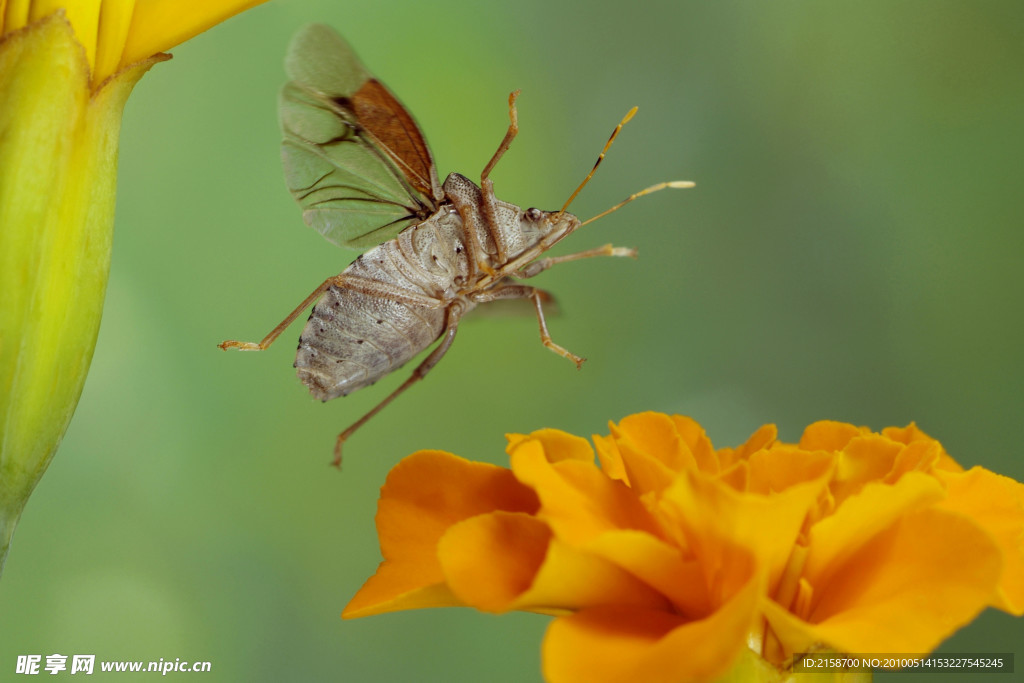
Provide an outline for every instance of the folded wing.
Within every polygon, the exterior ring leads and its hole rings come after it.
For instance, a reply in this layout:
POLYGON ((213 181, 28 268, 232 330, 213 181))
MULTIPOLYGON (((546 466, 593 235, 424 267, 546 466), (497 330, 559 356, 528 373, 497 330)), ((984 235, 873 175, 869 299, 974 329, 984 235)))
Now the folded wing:
POLYGON ((411 223, 421 221, 436 210, 443 196, 429 147, 412 117, 389 91, 367 71, 346 41, 332 29, 322 25, 309 25, 296 34, 289 47, 284 65, 289 78, 280 95, 279 112, 283 134, 282 153, 286 184, 303 211, 304 221, 333 243, 348 248, 367 248, 391 238, 411 223))

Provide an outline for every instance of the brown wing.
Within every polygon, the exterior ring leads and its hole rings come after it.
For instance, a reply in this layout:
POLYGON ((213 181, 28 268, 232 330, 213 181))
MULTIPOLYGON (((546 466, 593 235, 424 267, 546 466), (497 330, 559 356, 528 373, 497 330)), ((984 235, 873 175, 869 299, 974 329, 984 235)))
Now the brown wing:
POLYGON ((411 115, 380 81, 370 78, 348 99, 359 124, 391 158, 401 169, 412 186, 422 193, 437 200, 443 197, 432 156, 423 136, 411 115))
POLYGON ((290 80, 282 90, 279 107, 283 135, 282 156, 287 186, 302 209, 305 221, 330 241, 342 247, 363 249, 391 238, 407 226, 423 219, 438 209, 443 197, 430 152, 413 118, 381 83, 373 78, 351 48, 335 31, 323 25, 311 25, 301 30, 291 42, 284 66, 290 80))

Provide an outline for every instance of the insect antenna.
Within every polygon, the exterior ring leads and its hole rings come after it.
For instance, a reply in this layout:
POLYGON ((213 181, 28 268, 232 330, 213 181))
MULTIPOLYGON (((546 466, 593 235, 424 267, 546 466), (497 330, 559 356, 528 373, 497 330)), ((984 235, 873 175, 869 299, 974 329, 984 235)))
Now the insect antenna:
POLYGON ((625 124, 629 122, 637 112, 638 108, 635 105, 623 118, 613 131, 600 154, 592 169, 568 199, 560 210, 554 215, 553 219, 557 221, 584 187, 591 179, 604 158, 608 150, 611 146, 625 124))
POLYGON ((695 183, 688 181, 670 181, 657 184, 632 194, 628 198, 593 217, 582 222, 579 227, 582 227, 603 217, 617 210, 627 204, 643 196, 665 189, 683 189, 695 187, 695 183))
MULTIPOLYGON (((614 129, 591 170, 553 218, 557 221, 584 187, 591 179, 602 162, 607 152, 617 137, 624 125, 630 121, 639 109, 634 106, 623 118, 614 129)), ((612 207, 581 223, 579 228, 609 214, 640 197, 665 189, 682 189, 695 187, 695 183, 688 181, 667 181, 644 189, 631 195, 626 199, 612 207)))

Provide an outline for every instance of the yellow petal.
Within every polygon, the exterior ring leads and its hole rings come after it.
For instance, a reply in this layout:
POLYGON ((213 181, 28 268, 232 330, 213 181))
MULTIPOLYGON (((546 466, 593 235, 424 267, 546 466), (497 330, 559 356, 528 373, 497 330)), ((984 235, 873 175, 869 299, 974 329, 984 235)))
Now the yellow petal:
POLYGON ((8 0, 4 8, 3 29, 0 35, 6 35, 22 28, 28 24, 29 20, 29 16, 32 0, 8 0))
POLYGON ((97 87, 110 75, 117 71, 131 24, 135 4, 135 0, 104 0, 100 14, 92 81, 93 87, 97 87))
POLYGON ((93 64, 95 55, 101 0, 79 0, 75 2, 69 2, 65 0, 32 0, 28 18, 29 22, 39 21, 62 8, 73 28, 78 41, 84 49, 89 66, 93 64))
POLYGON ((439 556, 452 592, 466 604, 488 612, 524 610, 559 614, 589 606, 604 604, 631 605, 665 609, 669 605, 662 596, 625 571, 597 556, 575 550, 554 538, 544 523, 526 514, 497 512, 471 518, 452 527, 439 544, 439 556))
POLYGON ((746 637, 754 619, 760 585, 754 580, 713 615, 702 620, 687 621, 676 615, 652 610, 618 607, 592 608, 555 620, 548 629, 543 645, 543 670, 545 679, 553 683, 637 683, 677 683, 681 681, 712 681, 730 669, 735 659, 746 647, 746 637))
POLYGON ((131 20, 131 25, 119 64, 123 67, 154 54, 168 50, 236 14, 261 3, 266 0, 137 0, 131 20))
POLYGON ((450 593, 440 588, 446 582, 437 554, 437 544, 452 524, 480 514, 500 510, 531 513, 537 509, 537 500, 532 492, 518 483, 509 470, 485 463, 474 463, 441 451, 421 451, 407 457, 392 469, 382 489, 378 508, 377 525, 384 562, 345 609, 344 616, 351 617, 409 608, 409 600, 415 600, 415 606, 427 606, 425 598, 444 600, 440 604, 452 604, 450 593))
POLYGON ((1001 570, 1000 550, 978 526, 963 516, 934 508, 902 515, 893 526, 859 544, 827 581, 814 585, 817 604, 804 619, 771 602, 762 606, 774 632, 790 651, 805 651, 814 644, 823 643, 843 653, 873 652, 928 653, 955 630, 972 620, 991 598, 1001 570))
POLYGON ((938 478, 947 485, 948 497, 939 504, 940 508, 964 514, 985 530, 999 546, 1003 554, 1003 570, 994 606, 1018 616, 1024 615, 1024 484, 981 468, 975 467, 964 473, 937 473, 938 478))

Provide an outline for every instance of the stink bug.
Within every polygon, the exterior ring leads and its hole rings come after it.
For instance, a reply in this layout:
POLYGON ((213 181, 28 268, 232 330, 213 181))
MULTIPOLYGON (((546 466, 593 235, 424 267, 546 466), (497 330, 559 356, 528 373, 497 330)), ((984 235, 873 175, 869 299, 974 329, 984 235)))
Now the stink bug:
POLYGON ((636 113, 634 107, 616 127, 589 174, 559 211, 524 209, 496 198, 490 174, 517 134, 516 90, 508 99, 510 125, 496 152, 481 172, 480 185, 455 172, 440 184, 429 147, 412 117, 384 85, 367 71, 349 45, 331 28, 313 24, 295 35, 285 61, 289 81, 282 90, 279 108, 283 133, 282 154, 288 188, 303 210, 304 221, 337 246, 367 250, 340 274, 327 279, 260 342, 224 341, 220 349, 264 350, 309 306, 316 303, 299 340, 295 364, 299 377, 314 397, 326 401, 365 387, 398 368, 438 340, 442 340, 402 385, 336 437, 334 464, 340 465, 342 446, 349 436, 436 365, 452 345, 461 318, 476 306, 504 299, 531 300, 538 319, 542 344, 580 367, 584 360, 551 340, 542 306, 552 298, 546 291, 520 283, 558 263, 597 256, 636 256, 635 249, 607 245, 568 255, 540 258, 545 252, 575 230, 644 195, 667 188, 693 187, 686 181, 663 182, 636 193, 597 216, 583 222, 565 210, 595 172, 621 128, 636 113))

